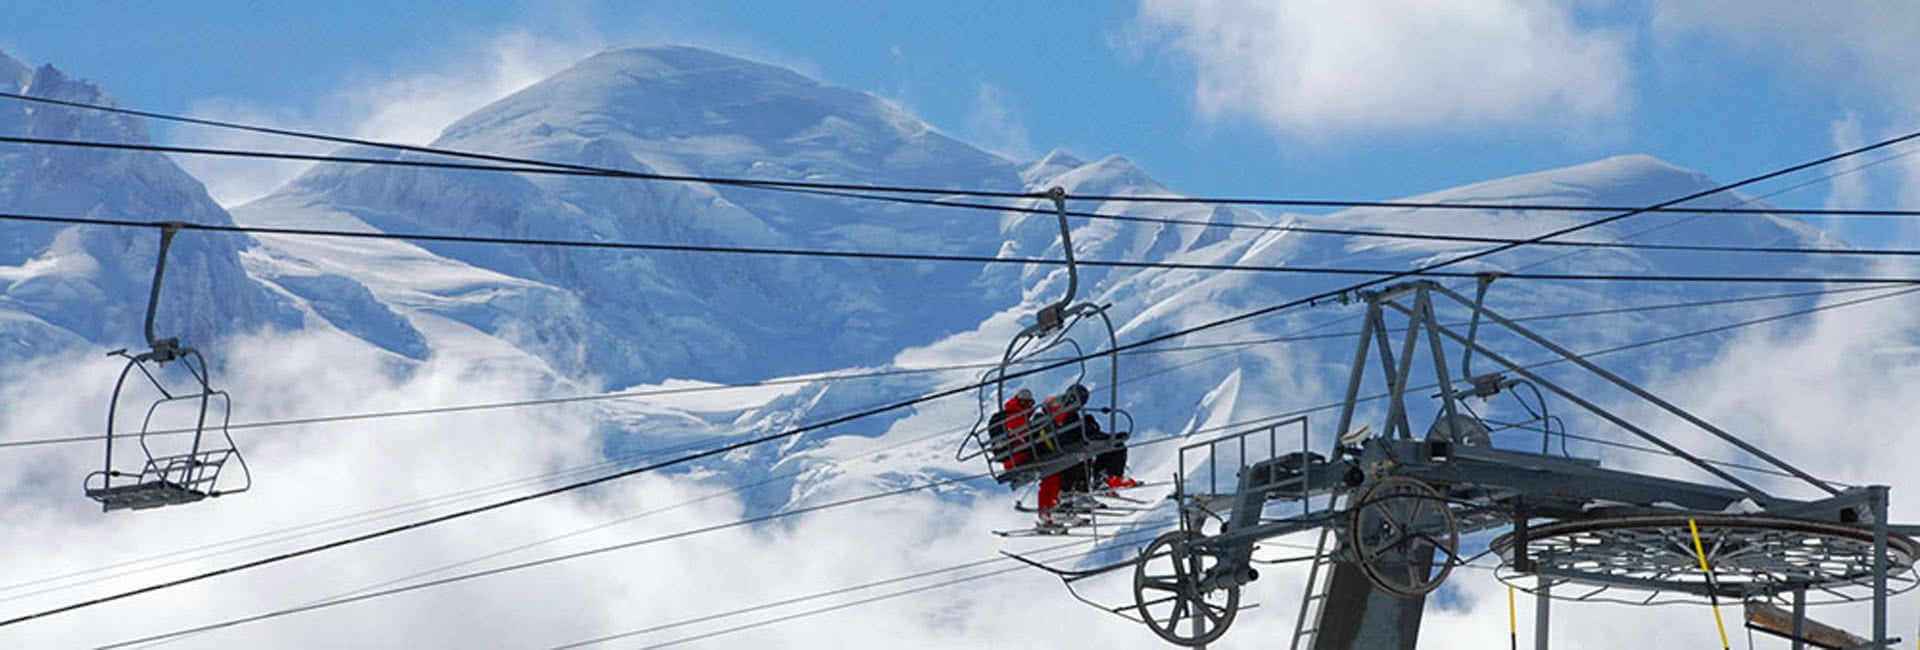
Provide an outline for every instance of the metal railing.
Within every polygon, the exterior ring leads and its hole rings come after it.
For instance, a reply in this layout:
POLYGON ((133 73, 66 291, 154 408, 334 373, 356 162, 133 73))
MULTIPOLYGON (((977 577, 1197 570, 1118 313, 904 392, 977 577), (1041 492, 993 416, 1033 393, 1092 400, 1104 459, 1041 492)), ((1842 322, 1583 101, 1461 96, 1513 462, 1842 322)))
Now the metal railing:
MULTIPOLYGON (((1258 464, 1281 458, 1279 440, 1282 430, 1297 425, 1301 443, 1298 451, 1293 454, 1298 460, 1299 483, 1303 514, 1311 512, 1312 461, 1308 452, 1311 442, 1308 421, 1304 415, 1264 426, 1227 434, 1211 439, 1182 446, 1178 451, 1178 470, 1175 483, 1175 500, 1186 509, 1191 499, 1200 495, 1189 492, 1189 452, 1204 453, 1207 485, 1205 497, 1216 498, 1223 496, 1219 484, 1222 451, 1232 451, 1237 462, 1236 472, 1247 472, 1258 464), (1258 443, 1263 436, 1265 444, 1263 453, 1258 443), (1248 444, 1250 439, 1256 441, 1250 453, 1248 444)), ((1276 476, 1270 472, 1265 482, 1243 488, 1264 491, 1275 482, 1276 476)), ((1236 475, 1229 488, 1236 491, 1243 489, 1236 475)), ((1187 525, 1187 518, 1183 516, 1183 526, 1187 525)))

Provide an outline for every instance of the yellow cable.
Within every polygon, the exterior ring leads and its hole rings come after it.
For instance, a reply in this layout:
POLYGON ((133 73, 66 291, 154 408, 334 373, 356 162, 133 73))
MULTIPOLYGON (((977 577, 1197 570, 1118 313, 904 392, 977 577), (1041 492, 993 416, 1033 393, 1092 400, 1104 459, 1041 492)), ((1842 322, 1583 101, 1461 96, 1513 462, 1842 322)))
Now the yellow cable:
POLYGON ((1510 640, 1514 650, 1517 650, 1517 625, 1515 611, 1515 588, 1509 584, 1507 590, 1509 609, 1510 640))
POLYGON ((1695 520, 1689 518, 1689 525, 1696 553, 1703 571, 1708 576, 1709 594, 1717 626, 1724 650, 1731 650, 1726 634, 1722 617, 1718 605, 1717 596, 1712 587, 1712 577, 1711 570, 1708 564, 1695 520))

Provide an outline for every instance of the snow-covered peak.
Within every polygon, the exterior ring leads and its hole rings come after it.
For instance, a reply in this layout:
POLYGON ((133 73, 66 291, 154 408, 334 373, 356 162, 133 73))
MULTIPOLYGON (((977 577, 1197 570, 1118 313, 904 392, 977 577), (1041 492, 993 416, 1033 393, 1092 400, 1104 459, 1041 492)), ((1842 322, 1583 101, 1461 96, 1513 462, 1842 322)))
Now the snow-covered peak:
POLYGON ((761 114, 753 109, 773 101, 838 111, 880 113, 864 93, 831 88, 786 69, 688 47, 653 47, 604 51, 474 113, 445 130, 444 138, 463 138, 480 132, 497 131, 505 122, 528 128, 547 127, 593 137, 619 131, 650 137, 684 137, 745 128, 772 131, 805 119, 802 115, 761 114), (540 124, 526 124, 520 117, 538 114, 540 124))
POLYGON ((1123 155, 1113 154, 1094 162, 1079 165, 1048 178, 1035 178, 1041 182, 1036 185, 1060 185, 1070 194, 1168 194, 1173 193, 1123 155))
POLYGON ((1570 166, 1529 173, 1447 189, 1410 198, 1414 201, 1492 202, 1496 201, 1545 203, 1550 202, 1585 204, 1631 204, 1644 201, 1649 197, 1677 197, 1713 187, 1718 184, 1703 174, 1671 164, 1647 154, 1632 154, 1611 157, 1570 166))
MULTIPOLYGON (((43 327, 60 330, 58 338, 72 337, 106 345, 138 344, 158 247, 158 232, 154 229, 70 227, 47 224, 10 224, 0 231, 0 265, 15 267, 0 277, 0 312, 30 313, 43 327)), ((90 150, 13 145, 0 147, 0 204, 25 213, 147 219, 167 218, 206 224, 231 224, 231 218, 205 193, 204 186, 163 154, 151 152, 90 150)), ((213 344, 233 334, 268 327, 287 328, 299 325, 299 316, 280 297, 248 279, 237 257, 252 241, 243 235, 194 231, 180 234, 170 252, 167 276, 156 324, 163 336, 178 336, 191 345, 213 344)), ((9 102, 0 105, 0 131, 51 138, 148 142, 147 125, 135 118, 59 107, 9 102)), ((23 83, 27 95, 114 106, 113 98, 96 84, 72 78, 53 66, 43 65, 23 83)), ((40 331, 38 338, 57 336, 40 331)))
POLYGON ((786 68, 728 56, 696 48, 675 46, 607 50, 492 104, 453 124, 443 134, 442 143, 516 136, 525 144, 547 139, 634 138, 672 144, 671 149, 722 157, 750 148, 779 152, 795 148, 830 149, 841 155, 887 155, 904 142, 930 138, 970 158, 993 158, 990 154, 948 139, 891 103, 869 93, 823 84, 786 68))
POLYGON ((31 71, 25 64, 7 55, 4 51, 0 51, 0 88, 8 92, 18 92, 24 88, 30 79, 31 71))
POLYGON ((449 126, 436 142, 438 146, 579 161, 668 172, 770 178, 1010 188, 1019 186, 1018 170, 1011 161, 950 138, 885 99, 866 92, 824 84, 785 68, 688 47, 648 47, 605 51, 481 109, 449 126))
MULTIPOLYGON (((429 245, 427 251, 479 268, 565 290, 579 299, 554 319, 585 326, 566 335, 517 327, 508 310, 456 315, 552 359, 567 372, 631 384, 673 378, 732 379, 816 370, 887 358, 899 345, 974 324, 989 310, 970 270, 955 266, 731 256, 639 255, 630 252, 429 245), (777 344, 798 348, 793 354, 759 355, 753 351, 777 344), (932 315, 915 307, 928 300, 953 307, 932 315)), ((1014 163, 947 137, 879 96, 817 82, 787 69, 687 47, 655 47, 605 51, 468 115, 444 131, 435 146, 666 174, 1016 190, 1022 186, 1014 163)), ((242 213, 248 218, 304 205, 385 231, 464 232, 559 239, 883 250, 989 252, 1002 240, 992 222, 964 212, 942 211, 901 219, 890 205, 726 186, 581 177, 456 173, 369 167, 340 167, 313 171, 242 213)))
MULTIPOLYGON (((1574 206, 1645 206, 1711 190, 1722 184, 1702 173, 1668 163, 1650 155, 1636 153, 1482 182, 1404 198, 1406 202, 1426 202, 1569 205, 1574 206)), ((1837 246, 1839 241, 1797 219, 1771 215, 1738 215, 1667 212, 1642 214, 1580 233, 1575 239, 1630 239, 1642 242, 1711 242, 1724 245, 1837 246)), ((1607 215, 1588 212, 1355 208, 1325 217, 1342 225, 1425 232, 1440 231, 1523 238, 1584 223, 1607 215)), ((1687 202, 1683 207, 1768 207, 1763 201, 1737 192, 1719 192, 1687 202)), ((1363 247, 1388 246, 1399 249, 1436 251, 1463 247, 1459 244, 1386 243, 1377 240, 1355 244, 1363 247)))
MULTIPOLYGON (((145 142, 150 139, 146 123, 142 120, 128 116, 112 115, 54 107, 33 107, 28 110, 36 116, 29 133, 36 137, 145 142)), ((23 93, 34 96, 97 105, 118 106, 101 86, 83 80, 71 78, 53 65, 41 65, 32 75, 25 85, 23 93)))
POLYGON ((1056 148, 1037 161, 1030 164, 1021 172, 1022 180, 1030 186, 1086 164, 1083 160, 1068 153, 1063 149, 1056 148))

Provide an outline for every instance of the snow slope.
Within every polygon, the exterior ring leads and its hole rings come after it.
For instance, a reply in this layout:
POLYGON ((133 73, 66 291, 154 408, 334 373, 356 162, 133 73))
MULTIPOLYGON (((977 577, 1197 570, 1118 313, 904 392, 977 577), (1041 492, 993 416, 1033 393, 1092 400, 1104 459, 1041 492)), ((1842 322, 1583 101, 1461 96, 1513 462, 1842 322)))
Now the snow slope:
MULTIPOLYGON (((518 318, 533 304, 554 317, 518 332, 483 309, 455 317, 514 341, 573 374, 601 376, 619 384, 683 377, 738 379, 880 361, 898 347, 969 325, 989 310, 966 268, 896 263, 543 248, 424 244, 438 256, 568 291, 574 302, 559 302, 511 291, 494 298, 518 318), (930 312, 915 306, 933 300, 951 307, 930 312), (780 356, 763 353, 774 344, 785 348, 780 356)), ((870 94, 815 83, 789 71, 690 48, 606 51, 453 123, 433 146, 656 173, 1010 189, 1019 183, 1014 165, 951 139, 870 94)), ((714 186, 576 177, 458 173, 371 167, 322 167, 237 212, 244 222, 305 222, 317 211, 389 232, 452 232, 547 239, 991 253, 1000 240, 992 219, 969 213, 901 210, 865 202, 714 186)))

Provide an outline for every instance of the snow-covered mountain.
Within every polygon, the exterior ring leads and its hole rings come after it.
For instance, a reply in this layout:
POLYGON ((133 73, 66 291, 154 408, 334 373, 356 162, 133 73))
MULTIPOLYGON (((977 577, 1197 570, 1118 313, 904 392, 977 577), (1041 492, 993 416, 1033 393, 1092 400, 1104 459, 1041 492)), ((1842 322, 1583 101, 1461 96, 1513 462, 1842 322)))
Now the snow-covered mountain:
MULTIPOLYGON (((968 265, 446 244, 288 236, 221 237, 192 231, 177 244, 161 318, 204 346, 243 330, 333 328, 389 352, 399 368, 441 355, 496 357, 535 365, 552 386, 634 389, 770 379, 802 373, 901 370, 992 360, 1033 311, 1065 291, 1061 266, 968 265)), ((1070 195, 1175 194, 1118 154, 1088 163, 1058 150, 1035 162, 1008 161, 951 138, 875 95, 822 84, 780 68, 689 47, 608 50, 454 122, 433 146, 667 174, 1014 190, 1064 187, 1070 195)), ((562 239, 1060 257, 1060 240, 1051 215, 919 207, 736 187, 596 178, 358 166, 318 166, 271 195, 233 210, 242 224, 562 239)), ((1318 217, 1209 206, 1077 201, 1072 209, 1189 221, 1181 224, 1074 220, 1073 241, 1082 259, 1401 269, 1484 247, 1480 244, 1336 237, 1287 230, 1292 225, 1524 237, 1593 218, 1579 213, 1446 212, 1357 209, 1318 217)), ((154 231, 28 225, 0 223, 0 361, 135 342, 157 235, 154 231)), ((1333 400, 1353 346, 1346 339, 1124 356, 1121 404, 1135 414, 1138 439, 1155 439, 1333 400)), ((979 470, 952 462, 953 449, 978 414, 972 401, 954 398, 731 455, 702 466, 720 477, 806 469, 799 477, 755 489, 754 507, 774 510, 834 489, 979 470), (830 462, 847 448, 898 442, 898 449, 853 462, 830 462)), ((195 181, 161 155, 15 147, 0 148, 0 206, 22 212, 227 223, 230 218, 195 181)), ((781 429, 971 380, 978 369, 850 382, 808 381, 693 401, 672 394, 603 405, 609 451, 781 429)), ((1134 341, 1354 282, 1350 276, 1088 267, 1081 272, 1081 297, 1110 307, 1121 342, 1134 341)), ((1715 186, 1713 179, 1646 156, 1623 156, 1412 197, 1424 201, 1515 201, 1618 205, 1648 204, 1715 186)), ((1648 214, 1580 234, 1581 239, 1842 247, 1832 236, 1789 218, 1648 214)), ((1514 281, 1497 284, 1489 304, 1521 315, 1749 293, 1745 287, 1514 281)), ((1527 248, 1462 265, 1460 269, 1679 274, 1731 271, 1734 258, 1652 251, 1527 248)), ((144 142, 138 120, 0 103, 0 132, 144 142)), ((1673 333, 1713 319, 1661 312, 1540 325, 1580 350, 1673 333)), ((1203 344, 1356 328, 1357 305, 1296 310, 1173 342, 1203 344)), ((101 89, 0 57, 0 85, 61 99, 110 103, 101 89)), ((1710 339, 1620 361, 1655 368, 1712 352, 1710 339)), ((1839 261, 1778 255, 1767 262, 1773 271, 1856 270, 1839 261)), ((1167 455, 1155 449, 1135 458, 1141 473, 1168 474, 1167 455)), ((1747 197, 1715 195, 1697 205, 1729 206, 1747 197)), ((1059 391, 1060 376, 1033 380, 1043 392, 1059 391)), ((400 156, 354 148, 354 156, 400 156)))
MULTIPOLYGON (((8 222, 0 239, 0 367, 83 344, 145 347, 142 328, 160 230, 8 222)), ((207 196, 202 184, 158 153, 0 145, 0 204, 12 212, 43 215, 232 224, 232 218, 207 196)), ((301 315, 284 295, 248 277, 240 255, 254 243, 242 236, 189 231, 175 239, 156 322, 157 337, 178 336, 189 345, 210 343, 232 334, 266 328, 300 328, 301 315)), ((31 137, 138 142, 150 140, 145 122, 137 119, 10 101, 0 105, 0 132, 31 137)), ((34 71, 0 53, 0 88, 41 97, 111 105, 112 99, 96 85, 71 79, 50 65, 34 71)))
MULTIPOLYGON (((537 284, 507 288, 434 310, 534 351, 568 374, 601 376, 618 385, 680 377, 734 380, 884 361, 895 349, 973 325, 990 310, 970 268, 881 262, 428 244, 434 255, 537 284)), ((865 183, 1014 189, 1020 185, 1017 166, 948 137, 873 95, 819 84, 787 70, 690 48, 606 51, 451 124, 433 146, 658 173, 865 183)), ((404 232, 451 232, 564 240, 660 242, 838 249, 894 249, 991 254, 1001 240, 992 217, 963 211, 897 210, 883 204, 740 188, 563 176, 457 174, 379 167, 319 167, 272 195, 235 211, 247 223, 324 223, 404 232)), ((377 272, 356 278, 376 287, 386 284, 377 272)))

